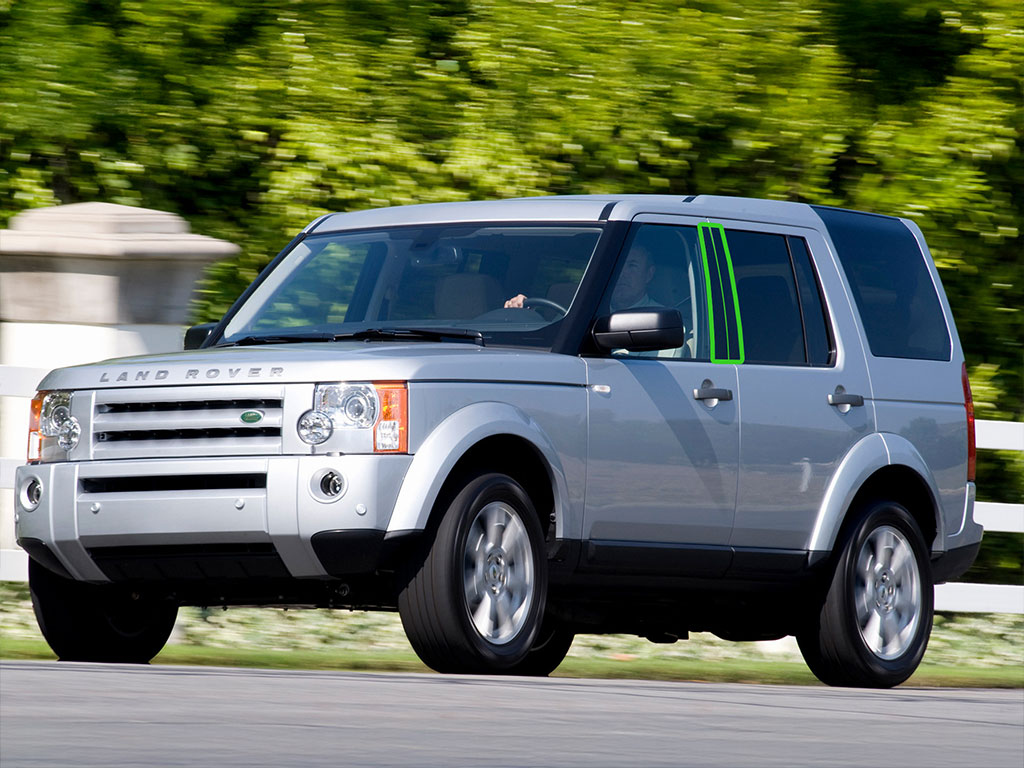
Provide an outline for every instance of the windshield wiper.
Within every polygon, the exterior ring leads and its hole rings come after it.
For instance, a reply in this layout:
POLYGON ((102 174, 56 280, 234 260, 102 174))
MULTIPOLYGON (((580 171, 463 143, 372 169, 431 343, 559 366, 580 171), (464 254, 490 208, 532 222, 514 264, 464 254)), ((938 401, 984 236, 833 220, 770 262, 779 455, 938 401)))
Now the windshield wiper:
POLYGON ((443 341, 449 339, 461 339, 470 340, 481 347, 485 345, 483 334, 479 331, 463 329, 419 328, 397 327, 399 328, 371 328, 353 332, 338 334, 327 332, 288 334, 249 335, 217 346, 246 346, 250 345, 357 340, 443 341))
POLYGON ((265 344, 276 344, 310 342, 327 341, 335 341, 335 334, 324 332, 318 333, 288 334, 254 335, 246 336, 217 346, 241 346, 265 344))
POLYGON ((480 346, 485 346, 484 337, 480 331, 465 329, 422 328, 398 327, 396 328, 371 328, 344 334, 337 334, 333 336, 333 340, 403 340, 443 341, 449 339, 461 339, 470 340, 480 346))

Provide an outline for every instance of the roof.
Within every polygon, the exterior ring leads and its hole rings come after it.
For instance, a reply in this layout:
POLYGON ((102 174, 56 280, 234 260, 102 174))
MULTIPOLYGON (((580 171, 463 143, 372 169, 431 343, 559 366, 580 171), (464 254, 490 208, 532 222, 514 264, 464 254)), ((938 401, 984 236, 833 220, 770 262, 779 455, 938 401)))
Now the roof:
POLYGON ((609 195, 542 196, 491 201, 440 203, 388 207, 354 212, 328 214, 312 222, 304 231, 315 232, 408 225, 467 222, 567 221, 581 222, 628 221, 640 215, 681 215, 720 219, 737 219, 803 226, 820 226, 821 222, 810 205, 801 203, 710 195, 685 196, 624 194, 609 195))

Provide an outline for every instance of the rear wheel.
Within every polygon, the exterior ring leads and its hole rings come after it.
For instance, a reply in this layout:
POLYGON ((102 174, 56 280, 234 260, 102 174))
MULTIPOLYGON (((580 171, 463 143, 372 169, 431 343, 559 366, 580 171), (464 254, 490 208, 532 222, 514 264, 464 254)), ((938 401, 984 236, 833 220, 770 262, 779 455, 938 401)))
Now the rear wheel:
POLYGON ((809 668, 826 684, 865 687, 890 687, 900 684, 912 675, 923 657, 931 630, 933 613, 933 585, 927 548, 919 526, 906 509, 897 503, 884 501, 868 505, 845 539, 824 603, 796 638, 809 668))
POLYGON ((517 666, 525 662, 537 639, 544 610, 547 582, 543 535, 535 508, 524 489, 510 476, 490 472, 470 480, 447 508, 428 551, 416 565, 399 596, 399 612, 407 635, 415 651, 427 665, 440 672, 514 673, 517 666))
POLYGON ((32 603, 41 632, 58 658, 67 661, 147 663, 163 648, 174 626, 178 606, 163 595, 112 584, 97 585, 79 582, 61 577, 31 559, 29 565, 29 580, 32 603))

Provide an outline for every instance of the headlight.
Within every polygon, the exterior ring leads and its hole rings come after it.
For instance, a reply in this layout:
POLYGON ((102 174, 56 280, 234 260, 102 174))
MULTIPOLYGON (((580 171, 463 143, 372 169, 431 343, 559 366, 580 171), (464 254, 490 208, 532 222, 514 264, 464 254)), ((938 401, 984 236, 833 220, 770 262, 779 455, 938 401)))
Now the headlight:
POLYGON ((71 418, 71 396, 69 392, 48 392, 43 396, 42 401, 40 425, 40 432, 45 437, 56 437, 59 433, 62 425, 71 418))
POLYGON ((313 409, 302 414, 297 423, 297 429, 300 439, 304 442, 311 445, 318 445, 329 439, 333 432, 333 425, 329 416, 322 412, 313 409))
POLYGON ((305 412, 296 424, 300 439, 311 445, 318 445, 327 441, 335 430, 373 430, 373 451, 378 452, 408 452, 408 420, 407 391, 405 382, 340 382, 318 385, 315 390, 312 410, 305 412))
POLYGON ((329 416, 335 428, 354 428, 363 429, 372 427, 376 420, 379 409, 379 401, 374 387, 369 384, 323 384, 316 387, 314 399, 314 409, 329 416))
POLYGON ((70 392, 59 391, 39 392, 32 402, 29 432, 28 451, 28 461, 55 460, 66 459, 66 455, 62 456, 53 452, 56 447, 66 453, 77 446, 81 436, 81 427, 76 417, 71 414, 72 396, 70 392))

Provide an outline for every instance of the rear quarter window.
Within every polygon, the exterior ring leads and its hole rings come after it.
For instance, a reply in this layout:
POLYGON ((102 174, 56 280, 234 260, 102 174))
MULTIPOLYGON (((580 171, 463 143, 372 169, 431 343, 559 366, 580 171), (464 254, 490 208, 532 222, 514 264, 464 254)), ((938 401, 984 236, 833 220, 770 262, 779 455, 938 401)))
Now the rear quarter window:
POLYGON ((951 340, 940 302, 923 254, 910 230, 897 218, 816 206, 815 210, 826 225, 851 288, 865 331, 871 354, 881 357, 949 361, 951 357, 951 340))

